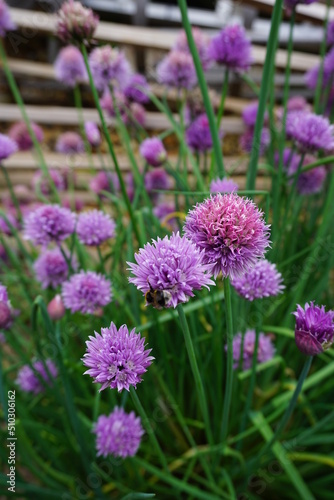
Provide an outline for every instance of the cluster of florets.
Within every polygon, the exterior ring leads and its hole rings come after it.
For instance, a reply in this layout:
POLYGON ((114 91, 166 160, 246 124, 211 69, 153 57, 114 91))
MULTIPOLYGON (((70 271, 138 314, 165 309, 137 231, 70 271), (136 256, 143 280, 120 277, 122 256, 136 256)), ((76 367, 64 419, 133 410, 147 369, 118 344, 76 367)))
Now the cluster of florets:
POLYGON ((189 90, 194 87, 197 81, 197 77, 192 57, 190 53, 174 50, 173 50, 163 58, 156 68, 158 81, 163 84, 169 87, 183 88, 189 90))
POLYGON ((7 329, 11 326, 13 317, 13 310, 10 303, 8 296, 7 289, 5 286, 0 283, 0 328, 3 329, 7 329))
MULTIPOLYGON (((247 330, 243 336, 241 333, 236 334, 233 340, 233 350, 234 370, 240 366, 242 370, 247 370, 251 368, 254 354, 256 338, 256 334, 254 330, 247 330)), ((273 358, 275 351, 275 349, 270 337, 263 333, 259 333, 258 345, 256 363, 263 363, 273 358)))
POLYGON ((84 7, 81 2, 72 0, 66 0, 59 10, 56 29, 57 36, 65 43, 89 43, 93 37, 99 21, 98 16, 90 9, 84 7))
POLYGON ((16 142, 9 137, 3 134, 0 134, 0 161, 6 159, 16 152, 18 148, 16 142))
POLYGON ((107 240, 113 237, 115 233, 115 229, 116 225, 113 219, 107 214, 98 210, 92 210, 90 211, 84 212, 79 215, 76 229, 79 240, 87 246, 98 246, 107 240))
MULTIPOLYGON (((33 146, 33 141, 27 126, 25 122, 17 122, 10 128, 8 134, 11 139, 16 143, 17 147, 20 151, 26 151, 30 150, 33 146)), ((31 121, 30 126, 38 142, 41 143, 44 137, 43 131, 40 126, 32 122, 31 121)))
POLYGON ((117 86, 124 86, 130 80, 131 70, 129 63, 126 58, 124 53, 118 49, 114 48, 109 45, 104 45, 104 46, 96 48, 92 51, 89 57, 89 63, 95 85, 98 90, 103 91, 113 82, 117 84, 117 86))
POLYGON ((243 72, 247 71, 252 63, 251 47, 251 43, 247 36, 243 27, 238 25, 234 25, 232 26, 228 26, 220 31, 221 32, 212 38, 208 50, 210 58, 219 64, 223 65, 228 69, 239 72, 243 72))
MULTIPOLYGON (((207 115, 204 113, 196 117, 194 121, 188 126, 186 133, 186 141, 189 147, 192 151, 200 153, 208 151, 212 148, 213 143, 210 128, 209 121, 207 115)), ((219 134, 220 138, 223 138, 223 133, 220 129, 219 134)))
POLYGON ((322 149, 325 151, 330 151, 334 150, 334 126, 330 124, 329 120, 325 117, 308 112, 291 112, 287 114, 286 129, 287 136, 291 138, 302 153, 312 153, 317 152, 322 149))
POLYGON ((281 273, 278 272, 275 264, 271 263, 265 259, 257 261, 253 268, 243 275, 232 280, 232 284, 238 293, 240 295, 251 302, 253 300, 271 296, 275 296, 283 291, 285 287, 284 287, 281 273))
POLYGON ((71 45, 61 49, 54 64, 55 75, 58 80, 71 87, 73 87, 79 83, 87 82, 88 78, 86 69, 83 57, 80 51, 77 47, 71 45))
POLYGON ((70 279, 62 284, 62 296, 65 307, 71 310, 72 313, 79 312, 86 314, 94 314, 101 308, 110 303, 112 296, 110 281, 100 274, 90 271, 86 272, 82 270, 80 273, 72 275, 70 279))
POLYGON ((325 306, 319 306, 314 304, 314 302, 306 303, 304 309, 299 305, 297 305, 297 311, 293 313, 296 317, 295 336, 296 345, 300 351, 304 354, 311 356, 321 353, 332 345, 334 336, 334 311, 325 311, 325 306))
POLYGON ((34 394, 38 394, 45 391, 46 386, 53 386, 58 374, 58 370, 54 362, 50 359, 46 359, 45 361, 37 360, 33 362, 31 366, 25 365, 19 370, 16 381, 22 391, 26 392, 30 392, 34 394))
POLYGON ((259 154, 263 155, 267 149, 270 143, 270 133, 268 127, 268 113, 266 112, 264 116, 264 127, 262 128, 260 137, 259 144, 253 144, 254 132, 258 110, 258 101, 252 103, 245 107, 242 113, 242 117, 245 124, 246 128, 245 132, 240 136, 239 143, 243 151, 250 153, 254 147, 259 149, 259 154))

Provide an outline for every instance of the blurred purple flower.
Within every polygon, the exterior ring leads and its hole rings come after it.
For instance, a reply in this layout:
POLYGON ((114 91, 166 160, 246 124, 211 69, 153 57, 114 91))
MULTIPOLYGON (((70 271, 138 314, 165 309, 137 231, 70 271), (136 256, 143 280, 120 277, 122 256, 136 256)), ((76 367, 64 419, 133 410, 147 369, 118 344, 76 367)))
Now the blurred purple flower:
POLYGON ((95 336, 89 336, 89 340, 86 343, 87 349, 84 355, 83 360, 84 365, 89 368, 85 373, 91 376, 95 380, 93 382, 102 384, 100 392, 108 387, 112 389, 117 388, 119 393, 125 388, 128 392, 131 386, 136 387, 142 380, 142 376, 151 364, 154 358, 150 355, 151 349, 145 349, 145 337, 141 337, 140 333, 136 333, 134 329, 129 332, 128 327, 124 324, 118 329, 112 321, 110 327, 101 329, 101 334, 95 332, 95 336))
POLYGON ((71 45, 61 49, 55 61, 54 66, 55 73, 56 79, 71 87, 75 87, 79 83, 83 82, 87 82, 88 78, 86 69, 83 57, 80 51, 77 47, 71 45))
MULTIPOLYGON (((37 279, 41 284, 42 288, 44 289, 50 286, 54 288, 63 283, 68 277, 68 271, 69 271, 67 262, 64 257, 59 248, 48 249, 41 253, 34 263, 33 268, 37 279)), ((78 266, 76 258, 73 255, 71 265, 75 271, 78 266)), ((67 251, 67 257, 69 260, 69 255, 67 251)))
POLYGON ((101 91, 105 90, 112 82, 116 82, 118 86, 124 87, 130 78, 131 72, 131 68, 124 53, 118 49, 114 48, 109 45, 103 45, 105 46, 95 48, 91 53, 89 57, 89 63, 96 88, 101 91))
MULTIPOLYGON (((52 192, 51 188, 51 184, 49 179, 42 170, 38 170, 40 171, 36 171, 32 179, 32 187, 35 192, 38 187, 43 195, 47 195, 52 192)), ((62 172, 56 169, 51 168, 48 172, 52 180, 57 191, 64 191, 66 187, 64 176, 62 172)))
POLYGON ((103 276, 92 271, 81 271, 81 272, 72 276, 69 281, 62 283, 62 296, 65 307, 71 310, 72 313, 77 312, 93 314, 99 308, 105 306, 111 302, 112 295, 111 290, 111 282, 103 276))
POLYGON ((59 320, 65 315, 66 311, 60 294, 57 294, 49 303, 47 307, 47 310, 49 315, 52 320, 57 321, 59 320))
POLYGON ((254 130, 253 128, 247 128, 245 132, 240 136, 239 140, 240 148, 247 153, 251 153, 253 147, 258 147, 260 156, 264 155, 270 143, 270 134, 269 129, 264 127, 261 132, 260 143, 253 146, 254 130))
MULTIPOLYGON (((331 86, 334 87, 334 80, 333 82, 334 74, 334 47, 332 47, 326 55, 324 59, 323 66, 322 84, 322 88, 326 88, 331 82, 331 86)), ((310 88, 315 90, 317 87, 318 77, 319 79, 320 64, 317 65, 310 69, 305 75, 306 84, 310 88)))
POLYGON ((175 205, 167 202, 163 202, 156 205, 153 210, 154 215, 160 220, 162 226, 167 226, 171 230, 177 231, 178 227, 177 222, 175 215, 172 216, 170 215, 175 214, 176 210, 175 205))
MULTIPOLYGON (((327 174, 326 168, 323 166, 319 166, 310 170, 300 173, 297 183, 297 191, 302 195, 310 195, 318 193, 322 190, 327 174)), ((297 172, 300 161, 300 158, 297 154, 296 156, 299 161, 291 162, 290 166, 288 170, 288 175, 291 176, 297 172)), ((306 155, 303 163, 303 167, 316 161, 317 159, 310 155, 306 155)), ((289 182, 292 183, 292 180, 289 182)))
POLYGON ((158 193, 152 192, 155 190, 168 190, 171 185, 171 179, 163 168, 156 168, 153 170, 148 171, 145 175, 144 181, 146 190, 149 194, 156 197, 158 193))
MULTIPOLYGON (((255 101, 244 107, 243 111, 242 112, 242 118, 246 126, 251 127, 255 127, 256 120, 258 109, 259 102, 255 101)), ((269 116, 267 111, 266 110, 264 117, 264 124, 267 125, 269 116)))
MULTIPOLYGON (((212 147, 212 140, 210 128, 208 118, 206 114, 201 114, 190 124, 186 132, 186 142, 191 150, 197 152, 204 152, 209 151, 212 147)), ((220 138, 224 137, 223 136, 223 132, 219 131, 220 138)))
POLYGON ((19 371, 17 376, 16 383, 20 388, 24 392, 31 392, 36 395, 45 391, 45 385, 49 386, 53 386, 55 380, 58 374, 57 367, 51 359, 45 359, 45 366, 42 361, 38 360, 32 363, 34 370, 28 365, 24 365, 19 371), (35 370, 37 372, 44 382, 44 385, 34 371, 35 370))
POLYGON ((196 72, 191 54, 174 50, 166 55, 159 63, 156 69, 157 73, 157 78, 160 83, 169 87, 184 88, 188 90, 195 86, 197 79, 196 72))
POLYGON ((271 296, 275 296, 282 292, 285 287, 282 283, 283 281, 281 273, 277 271, 276 265, 264 259, 256 262, 253 268, 243 275, 235 278, 231 282, 232 286, 235 288, 239 295, 250 301, 271 296))
POLYGON ((330 151, 334 149, 334 126, 330 124, 329 120, 322 116, 307 112, 290 112, 287 116, 286 128, 287 134, 296 144, 302 153, 308 153, 316 152, 322 149, 326 151, 330 151))
POLYGON ((126 413, 123 408, 115 407, 110 416, 100 415, 92 431, 96 434, 96 440, 97 456, 107 457, 109 455, 125 458, 129 456, 134 456, 139 448, 141 438, 144 433, 141 423, 140 418, 136 416, 134 412, 126 413))
POLYGON ((266 251, 270 245, 269 238, 269 227, 265 223, 262 213, 252 200, 237 195, 233 193, 225 194, 218 193, 197 204, 194 209, 188 212, 184 228, 185 234, 203 253, 203 263, 212 266, 212 272, 216 278, 221 271, 224 278, 230 276, 232 279, 250 270, 259 259, 263 258, 266 251))
POLYGON ((137 288, 145 294, 151 289, 163 292, 167 292, 169 299, 165 307, 175 307, 180 303, 188 302, 189 298, 194 296, 193 290, 199 290, 203 287, 209 288, 209 285, 214 285, 214 282, 210 279, 211 271, 211 266, 203 263, 204 252, 199 250, 194 244, 185 237, 181 237, 178 233, 173 233, 170 238, 166 237, 162 239, 152 240, 152 244, 148 243, 135 254, 136 264, 128 262, 129 268, 135 277, 129 278, 129 282, 134 284, 137 288))
POLYGON ((320 306, 314 305, 314 301, 309 303, 306 303, 304 309, 299 305, 297 305, 297 311, 293 313, 296 318, 295 335, 296 344, 299 350, 304 354, 311 356, 321 353, 332 345, 334 334, 334 311, 331 310, 327 312, 325 310, 325 306, 320 306))
POLYGON ((233 192, 238 190, 239 188, 238 184, 235 182, 230 178, 225 177, 221 179, 218 178, 213 180, 212 181, 210 185, 210 192, 213 193, 228 193, 233 192))
POLYGON ((8 296, 7 288, 3 285, 0 282, 0 329, 8 329, 11 325, 12 324, 13 312, 8 296))
MULTIPOLYGON (((200 28, 196 27, 192 27, 192 33, 194 40, 199 56, 203 69, 206 70, 212 65, 212 59, 210 58, 209 51, 210 39, 200 28)), ((186 34, 184 30, 181 30, 177 38, 174 46, 174 50, 183 52, 190 53, 190 51, 186 34)))
POLYGON ((98 246, 108 239, 115 237, 115 229, 116 225, 113 219, 107 214, 97 209, 83 212, 78 216, 78 220, 76 230, 79 240, 84 244, 88 246, 98 246))
POLYGON ((85 132, 87 139, 91 146, 96 147, 100 145, 101 143, 101 134, 99 129, 96 123, 89 121, 84 123, 85 132))
POLYGON ((90 184, 90 189, 94 192, 99 195, 103 191, 111 192, 115 193, 120 190, 120 186, 118 178, 116 173, 110 172, 101 171, 95 176, 91 179, 90 184))
MULTIPOLYGON (((244 371, 250 369, 252 365, 252 361, 254 353, 256 334, 254 330, 247 330, 244 335, 244 339, 241 333, 236 334, 233 340, 233 349, 234 369, 238 368, 241 354, 241 351, 243 354, 241 369, 244 371)), ((257 356, 257 363, 263 363, 272 359, 275 353, 275 349, 269 336, 265 335, 264 333, 260 333, 259 338, 257 356)))
POLYGON ((73 233, 75 228, 76 216, 69 210, 58 205, 43 205, 42 206, 28 214, 28 216, 24 217, 24 239, 31 240, 34 244, 46 246, 49 242, 55 242, 59 243, 73 233))
POLYGON ((0 37, 5 37, 7 31, 15 30, 16 26, 14 22, 12 21, 9 9, 5 1, 4 0, 0 0, 0 37))
MULTIPOLYGON (((9 137, 16 143, 20 151, 25 151, 30 150, 33 146, 33 142, 31 138, 27 127, 24 122, 17 122, 11 127, 8 133, 9 137)), ((31 127, 35 135, 38 142, 40 143, 43 141, 44 135, 42 129, 36 123, 30 123, 31 127)))
POLYGON ((7 211, 5 215, 5 217, 0 216, 0 231, 9 236, 11 236, 13 233, 11 226, 15 229, 19 229, 20 227, 19 223, 15 215, 14 214, 14 209, 10 210, 12 211, 7 211))
POLYGON ((143 104, 147 104, 150 100, 147 94, 149 93, 150 89, 149 85, 144 75, 137 73, 131 76, 129 80, 124 89, 124 94, 128 100, 143 104))
POLYGON ((241 72, 247 71, 251 65, 253 61, 251 53, 251 43, 243 27, 238 25, 232 25, 224 28, 216 35, 212 38, 209 48, 209 56, 217 63, 226 66, 226 68, 234 71, 241 72))
POLYGON ((56 35, 65 43, 89 43, 93 37, 99 21, 98 16, 90 9, 84 7, 81 2, 72 0, 67 0, 62 5, 57 14, 56 35))
POLYGON ((72 131, 68 131, 61 134, 59 136, 56 143, 55 149, 58 153, 69 154, 77 154, 85 152, 85 148, 83 140, 78 133, 72 131))
POLYGON ((0 133, 0 161, 6 159, 17 151, 18 147, 15 141, 9 137, 5 135, 0 133))
POLYGON ((164 146, 163 142, 157 137, 151 137, 153 138, 148 138, 143 141, 140 145, 139 151, 141 155, 146 161, 150 165, 154 167, 158 167, 166 161, 167 157, 167 153, 164 146))

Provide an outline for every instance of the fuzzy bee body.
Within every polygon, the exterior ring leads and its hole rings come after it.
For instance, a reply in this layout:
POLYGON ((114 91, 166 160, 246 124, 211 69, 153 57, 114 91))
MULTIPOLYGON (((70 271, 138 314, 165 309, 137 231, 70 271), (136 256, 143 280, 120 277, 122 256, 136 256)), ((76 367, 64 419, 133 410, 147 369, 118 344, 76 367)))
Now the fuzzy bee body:
POLYGON ((168 307, 172 297, 170 292, 167 290, 163 290, 153 289, 150 283, 148 282, 150 289, 145 295, 146 305, 151 305, 155 308, 160 310, 164 308, 164 307, 168 307))

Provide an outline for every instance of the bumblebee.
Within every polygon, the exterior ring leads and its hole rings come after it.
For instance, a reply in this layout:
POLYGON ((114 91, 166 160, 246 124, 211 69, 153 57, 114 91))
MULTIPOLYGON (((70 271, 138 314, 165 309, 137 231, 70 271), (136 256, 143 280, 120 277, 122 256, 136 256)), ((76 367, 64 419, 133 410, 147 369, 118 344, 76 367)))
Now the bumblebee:
POLYGON ((170 302, 172 297, 171 293, 167 290, 161 290, 153 289, 151 285, 148 280, 148 282, 150 289, 145 295, 146 304, 144 305, 151 305, 155 308, 160 310, 168 306, 170 302))

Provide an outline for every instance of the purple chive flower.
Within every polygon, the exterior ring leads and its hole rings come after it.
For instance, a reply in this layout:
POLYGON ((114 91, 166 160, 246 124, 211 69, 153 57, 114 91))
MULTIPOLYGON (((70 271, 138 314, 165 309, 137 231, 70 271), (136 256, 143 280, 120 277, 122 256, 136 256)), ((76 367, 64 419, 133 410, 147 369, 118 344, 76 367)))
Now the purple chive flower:
POLYGON ((139 448, 141 438, 144 433, 141 423, 140 418, 136 416, 134 412, 126 413, 123 408, 115 407, 110 416, 100 415, 92 431, 96 434, 96 440, 97 456, 107 457, 109 455, 125 458, 129 456, 134 456, 139 448))
MULTIPOLYGON (((128 118, 126 111, 129 107, 129 103, 123 92, 115 88, 114 94, 115 102, 118 108, 121 117, 123 122, 127 124, 128 118)), ((109 90, 106 88, 104 91, 102 96, 100 100, 100 104, 103 110, 107 112, 110 117, 114 117, 118 115, 115 108, 114 109, 114 104, 112 96, 109 90)))
MULTIPOLYGON (((56 248, 51 250, 45 250, 36 260, 33 266, 37 280, 41 283, 42 288, 44 289, 50 286, 54 288, 63 283, 68 277, 68 265, 60 249, 56 248)), ((72 258, 72 267, 75 271, 78 266, 76 259, 72 258)), ((67 255, 68 259, 69 255, 67 255)))
POLYGON ((332 20, 328 22, 327 31, 327 44, 330 45, 334 45, 334 20, 332 20))
MULTIPOLYGON (((192 27, 192 33, 196 47, 198 51, 199 57, 202 64, 203 69, 206 70, 212 65, 212 61, 210 57, 209 52, 210 39, 201 29, 197 27, 192 27)), ((174 46, 174 50, 183 52, 190 53, 187 37, 185 31, 181 31, 177 38, 174 46)))
POLYGON ((230 178, 225 177, 221 179, 218 178, 213 180, 212 181, 210 185, 210 192, 213 193, 218 193, 216 192, 224 193, 228 193, 233 192, 238 190, 239 188, 238 184, 235 182, 230 178))
POLYGON ((82 139, 79 134, 75 132, 70 131, 60 134, 57 140, 55 148, 58 153, 69 154, 77 154, 85 152, 85 148, 84 143, 82 139))
POLYGON ((281 273, 277 271, 276 265, 264 259, 255 263, 254 267, 249 270, 248 272, 241 276, 234 278, 231 283, 238 293, 241 296, 250 301, 271 296, 275 296, 282 292, 285 287, 282 283, 283 281, 281 273))
POLYGON ((7 212, 4 217, 0 217, 0 231, 9 236, 13 234, 12 226, 14 229, 19 229, 20 227, 19 223, 17 219, 14 214, 14 210, 7 212))
POLYGON ((163 142, 157 136, 152 138, 148 138, 143 141, 140 146, 139 151, 141 155, 146 161, 150 165, 154 167, 158 167, 166 161, 167 157, 167 153, 164 146, 163 142))
POLYGON ((154 170, 148 171, 145 175, 144 181, 145 187, 148 193, 153 196, 155 196, 158 194, 153 192, 155 190, 168 190, 171 185, 171 181, 166 171, 162 168, 155 168, 154 170))
POLYGON ((93 37, 99 21, 98 16, 90 9, 84 7, 81 2, 72 0, 67 0, 62 5, 58 12, 56 31, 58 37, 65 43, 79 43, 83 42, 86 44, 90 42, 93 37))
MULTIPOLYGON (((21 151, 25 151, 29 150, 33 147, 33 143, 26 125, 24 122, 16 122, 10 129, 8 133, 9 137, 16 143, 19 150, 21 151)), ((43 141, 44 135, 42 130, 36 123, 31 123, 31 127, 35 135, 38 142, 40 143, 43 141)))
POLYGON ((107 214, 98 210, 90 210, 82 213, 78 216, 78 220, 76 230, 79 240, 84 244, 90 246, 98 246, 108 239, 113 238, 115 234, 115 229, 116 225, 113 219, 107 214))
POLYGON ((112 297, 110 281, 100 274, 90 271, 81 271, 81 272, 72 276, 69 281, 62 283, 62 296, 65 307, 71 310, 72 313, 77 312, 93 314, 98 308, 103 307, 110 303, 112 297))
POLYGON ((306 303, 304 309, 299 305, 297 305, 297 311, 293 313, 296 318, 295 335, 296 344, 299 350, 304 354, 311 356, 322 353, 332 345, 334 333, 334 311, 325 311, 325 306, 320 306, 314 305, 314 301, 309 303, 306 303))
POLYGON ((101 329, 101 334, 95 332, 95 336, 89 336, 89 340, 86 342, 87 350, 83 358, 84 365, 89 368, 85 373, 91 376, 95 380, 93 382, 102 384, 100 392, 108 387, 112 389, 117 388, 119 393, 125 388, 128 392, 131 386, 136 387, 142 380, 142 376, 151 364, 154 358, 150 354, 152 349, 146 349, 145 338, 140 333, 136 333, 134 329, 129 332, 128 327, 124 324, 118 329, 112 321, 110 327, 101 329))
POLYGON ((12 21, 8 7, 5 1, 4 0, 0 0, 0 37, 5 37, 7 31, 15 30, 16 26, 14 22, 12 21))
MULTIPOLYGON (((242 112, 242 118, 246 126, 254 128, 255 126, 257 115, 259 102, 255 101, 244 107, 243 111, 242 112)), ((266 110, 264 118, 264 123, 268 125, 268 113, 266 110)))
POLYGON ((186 88, 184 89, 190 90, 196 84, 197 80, 196 72, 191 54, 184 52, 173 50, 164 57, 158 65, 156 69, 157 73, 157 78, 160 83, 169 87, 186 88))
MULTIPOLYGON (((285 148, 283 151, 282 159, 283 169, 289 176, 289 172, 293 173, 297 171, 300 161, 300 155, 299 155, 290 148, 285 148)), ((280 156, 279 151, 276 151, 274 155, 274 160, 276 168, 277 167, 279 166, 280 156)))
MULTIPOLYGON (((325 89, 330 83, 334 85, 333 79, 334 75, 334 46, 327 54, 324 59, 323 67, 322 86, 325 89)), ((318 64, 312 68, 306 73, 305 78, 307 86, 312 89, 316 90, 319 74, 320 68, 320 64, 318 64)))
MULTIPOLYGON (((241 352, 243 352, 241 367, 243 371, 250 369, 252 365, 256 336, 255 330, 247 330, 244 335, 244 339, 241 333, 236 334, 233 340, 233 351, 234 369, 238 368, 240 360, 241 352)), ((275 349, 269 336, 265 335, 264 333, 260 333, 259 338, 257 356, 257 363, 263 363, 272 359, 275 353, 275 349)))
POLYGON ((80 51, 77 47, 71 45, 61 49, 55 61, 54 66, 55 73, 56 79, 71 87, 75 87, 77 83, 86 82, 88 78, 86 69, 83 57, 80 51))
POLYGON ((225 194, 218 193, 198 204, 187 215, 184 228, 186 236, 203 252, 203 263, 213 266, 212 272, 216 278, 221 271, 224 278, 230 276, 232 279, 250 270, 259 259, 263 258, 266 251, 270 245, 269 238, 269 227, 265 223, 262 213, 252 200, 237 195, 233 193, 225 194))
POLYGON ((143 104, 147 104, 150 100, 147 94, 150 92, 150 88, 146 79, 143 75, 136 73, 131 76, 124 90, 124 94, 128 100, 143 104))
POLYGON ((209 48, 209 56, 217 63, 223 65, 228 69, 239 72, 247 71, 251 65, 253 61, 251 53, 251 43, 246 34, 244 28, 238 25, 234 25, 232 26, 228 26, 220 31, 221 32, 212 38, 209 48))
POLYGON ((294 112, 287 115, 287 130, 289 135, 303 153, 308 153, 316 152, 322 149, 326 151, 330 151, 334 149, 334 126, 330 124, 329 120, 322 116, 317 115, 313 113, 303 112, 294 112))
POLYGON ((139 124, 139 125, 143 127, 145 125, 146 121, 146 111, 144 107, 139 103, 135 102, 131 102, 129 108, 129 117, 127 114, 127 118, 124 123, 135 126, 139 124))
POLYGON ((110 172, 106 172, 102 171, 95 175, 90 182, 90 189, 94 192, 99 195, 103 191, 111 192, 115 193, 120 190, 120 186, 117 174, 110 172))
MULTIPOLYGON (((297 185, 297 191, 302 195, 310 195, 318 193, 322 190, 327 174, 327 169, 323 166, 319 166, 307 171, 301 173, 298 178, 297 185)), ((288 171, 288 176, 291 176, 297 172, 300 161, 300 157, 296 155, 296 160, 291 162, 288 171)), ((304 158, 303 167, 316 161, 316 158, 310 155, 306 155, 305 160, 304 158)), ((289 182, 292 183, 292 180, 289 182)))
POLYGON ((253 146, 254 128, 247 128, 245 132, 239 137, 239 142, 241 149, 247 153, 251 153, 253 147, 259 147, 259 152, 261 156, 265 153, 270 143, 270 133, 268 129, 264 127, 261 132, 260 143, 253 146))
POLYGON ((12 322, 13 312, 10 302, 8 298, 7 288, 3 285, 0 282, 0 328, 3 329, 7 329, 11 326, 12 322))
POLYGON ((38 360, 32 363, 34 370, 28 365, 24 365, 19 371, 17 376, 16 383, 20 388, 24 392, 31 392, 36 395, 45 391, 45 385, 49 386, 53 385, 58 373, 57 367, 51 359, 45 359, 45 365, 42 361, 38 360), (44 382, 44 384, 41 382, 40 377, 44 382), (39 374, 39 378, 35 371, 39 374))
MULTIPOLYGON (((32 179, 32 186, 33 190, 39 189, 44 195, 48 195, 52 192, 49 178, 45 174, 43 171, 37 171, 34 175, 32 179)), ((66 184, 63 173, 58 170, 50 168, 49 170, 49 174, 52 180, 57 191, 64 191, 66 188, 66 184)))
POLYGON ((0 133, 0 161, 6 159, 16 152, 18 148, 16 142, 9 137, 5 135, 0 133))
POLYGON ((211 270, 211 266, 203 263, 204 252, 199 250, 194 244, 185 237, 181 237, 178 233, 173 233, 170 238, 166 237, 162 239, 152 240, 152 244, 148 243, 135 255, 136 264, 128 262, 129 268, 135 277, 129 278, 129 282, 134 284, 137 288, 145 294, 151 290, 158 290, 166 293, 167 302, 165 303, 165 307, 176 307, 179 303, 183 303, 188 301, 190 297, 194 296, 193 290, 199 290, 203 287, 209 288, 209 285, 214 285, 214 283, 210 278, 211 270))
POLYGON ((85 132, 87 139, 91 146, 96 147, 100 145, 101 143, 101 134, 99 129, 96 123, 88 121, 89 122, 85 122, 84 129, 85 127, 85 132))
MULTIPOLYGON (((189 147, 192 151, 199 152, 206 152, 212 148, 212 140, 210 128, 208 118, 206 114, 201 114, 191 123, 186 132, 186 141, 189 147)), ((221 139, 223 134, 221 130, 219 133, 221 139)))
POLYGON ((118 86, 124 86, 129 80, 131 73, 131 69, 129 63, 126 58, 124 53, 118 49, 114 48, 109 45, 95 48, 91 53, 89 57, 89 63, 96 88, 101 91, 105 90, 111 82, 116 82, 118 86))
POLYGON ((29 213, 24 219, 24 239, 31 240, 34 244, 46 246, 49 242, 56 242, 58 243, 65 239, 74 232, 75 227, 76 217, 74 213, 67 209, 54 204, 55 205, 44 205, 29 213))

